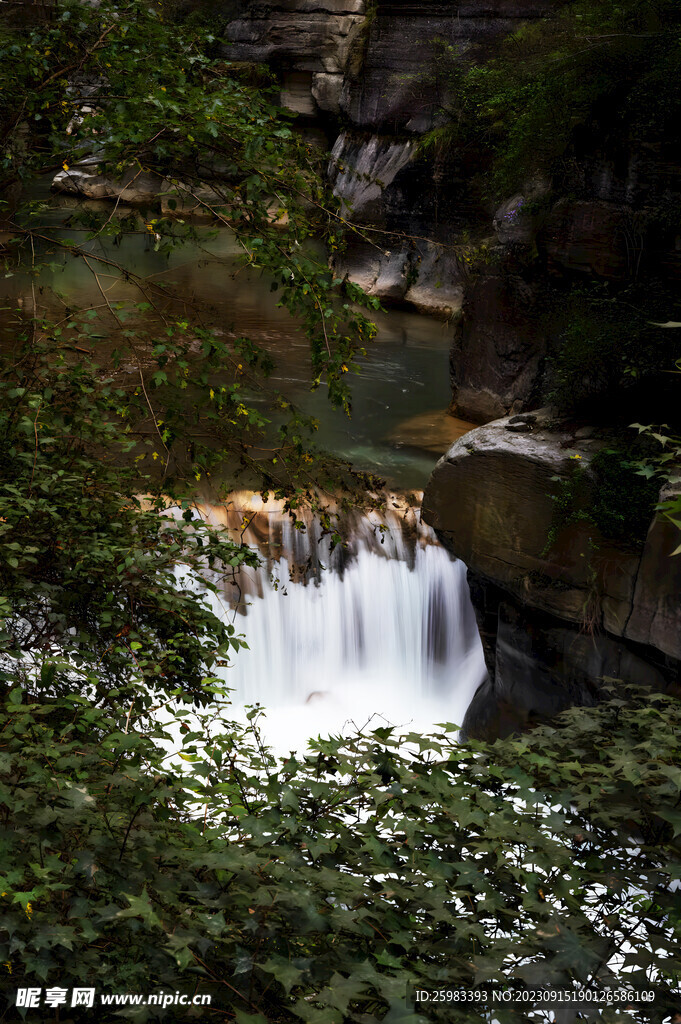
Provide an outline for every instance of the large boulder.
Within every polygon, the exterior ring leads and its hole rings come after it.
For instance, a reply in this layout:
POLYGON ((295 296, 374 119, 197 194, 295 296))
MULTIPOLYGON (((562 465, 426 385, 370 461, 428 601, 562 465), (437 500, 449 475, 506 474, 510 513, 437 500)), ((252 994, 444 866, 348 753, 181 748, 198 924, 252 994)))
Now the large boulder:
POLYGON ((555 543, 548 543, 555 520, 556 477, 569 480, 577 461, 589 478, 591 458, 607 441, 549 430, 545 412, 501 419, 463 435, 437 464, 424 495, 423 515, 449 549, 468 566, 472 593, 490 676, 474 699, 465 722, 467 733, 481 735, 506 731, 575 703, 592 701, 604 677, 632 679, 661 687, 681 680, 681 560, 671 554, 678 541, 678 530, 661 516, 655 516, 641 551, 619 546, 602 538, 592 524, 577 523, 559 531, 555 543))

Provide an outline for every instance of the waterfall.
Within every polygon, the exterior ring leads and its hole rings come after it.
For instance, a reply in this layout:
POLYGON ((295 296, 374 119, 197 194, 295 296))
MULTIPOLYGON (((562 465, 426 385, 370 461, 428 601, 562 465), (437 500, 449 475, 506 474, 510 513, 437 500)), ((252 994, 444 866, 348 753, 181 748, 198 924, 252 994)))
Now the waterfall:
POLYGON ((437 721, 460 724, 473 694, 485 675, 484 661, 469 596, 464 565, 452 559, 429 528, 420 523, 418 511, 393 499, 390 513, 355 515, 348 524, 347 543, 334 549, 315 518, 307 515, 297 527, 276 501, 264 504, 258 495, 237 494, 227 506, 200 506, 201 515, 216 525, 222 525, 258 548, 264 561, 258 570, 246 570, 224 585, 223 615, 228 611, 251 649, 240 651, 224 674, 236 705, 261 703, 269 712, 263 734, 279 750, 303 747, 309 737, 363 726, 396 725, 406 730, 429 731, 437 721))

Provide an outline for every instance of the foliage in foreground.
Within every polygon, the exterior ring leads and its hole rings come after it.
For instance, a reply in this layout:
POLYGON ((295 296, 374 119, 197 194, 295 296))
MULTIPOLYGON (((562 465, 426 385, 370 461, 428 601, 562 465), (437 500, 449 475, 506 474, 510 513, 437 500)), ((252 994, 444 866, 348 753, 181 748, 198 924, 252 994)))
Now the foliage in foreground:
MULTIPOLYGON (((2 589, 0 765, 0 988, 11 1004, 17 987, 94 985, 102 993, 204 992, 213 995, 214 1009, 200 1008, 201 1019, 320 1022, 450 1019, 450 1006, 411 1010, 405 1003, 406 986, 481 985, 513 977, 528 985, 612 979, 658 994, 654 1014, 671 1009, 678 972, 681 770, 678 766, 681 704, 666 697, 625 693, 599 709, 574 710, 558 724, 515 742, 458 747, 450 736, 412 737, 408 748, 388 731, 317 744, 317 752, 276 765, 253 733, 236 725, 215 673, 240 643, 231 626, 203 604, 199 588, 178 589, 172 566, 183 562, 189 578, 217 586, 230 568, 254 558, 249 550, 187 518, 172 519, 135 499, 136 470, 123 457, 140 443, 134 411, 123 415, 117 382, 65 350, 63 361, 32 338, 20 359, 8 359, 0 376, 2 403, 0 578, 2 589), (180 757, 168 756, 182 738, 180 757)), ((99 1007, 98 1020, 115 1020, 123 1011, 99 1007)), ((462 1011, 462 1019, 484 1019, 479 1005, 462 1011)), ((128 1012, 131 1019, 154 1019, 149 1009, 128 1012)), ((496 1019, 512 1020, 511 1009, 501 1008, 496 1019)), ((39 1020, 52 1023, 44 1005, 39 1020)))
MULTIPOLYGON (((341 223, 321 172, 323 156, 296 133, 287 114, 276 106, 268 83, 213 55, 216 40, 201 27, 177 24, 163 5, 134 0, 122 4, 106 2, 96 5, 68 2, 24 20, 0 18, 0 208, 10 271, 21 263, 35 280, 55 260, 80 260, 93 276, 101 298, 88 313, 97 321, 90 333, 94 340, 113 336, 117 352, 132 356, 149 391, 165 384, 167 366, 176 354, 171 340, 180 331, 188 332, 187 342, 197 343, 196 331, 206 327, 205 314, 188 298, 173 302, 166 283, 142 278, 119 248, 124 237, 143 234, 163 256, 187 241, 206 241, 192 220, 194 214, 230 228, 241 250, 243 265, 267 274, 282 306, 295 317, 310 346, 310 386, 326 388, 332 404, 349 410, 348 376, 376 330, 363 314, 361 306, 379 307, 356 286, 333 279, 324 250, 341 245, 341 223), (64 232, 65 215, 57 225, 50 204, 34 196, 60 169, 76 181, 83 170, 108 184, 112 200, 109 209, 90 205, 72 211, 67 224, 80 234, 78 241, 64 232), (138 292, 139 303, 132 313, 110 298, 112 273, 138 292), (140 197, 113 202, 123 184, 140 197)), ((203 354, 226 364, 230 387, 214 391, 236 438, 244 425, 264 426, 268 412, 284 423, 292 407, 268 395, 265 417, 252 407, 253 395, 273 361, 242 338, 217 342, 203 332, 203 354)), ((264 473, 276 483, 290 480, 277 457, 277 442, 288 452, 286 435, 264 443, 272 453, 264 473)), ((67 302, 59 324, 64 335, 82 312, 67 302)), ((173 424, 166 424, 161 452, 164 458, 173 441, 173 424)), ((33 316, 43 289, 33 287, 33 316)), ((207 402, 209 363, 204 374, 203 401, 207 402)), ((233 258, 224 274, 236 271, 233 258)), ((164 419, 162 407, 152 418, 164 419)), ((293 415, 295 433, 302 425, 293 415)))
MULTIPOLYGON (((0 945, 5 992, 23 984, 93 984, 102 992, 174 990, 212 993, 214 1010, 200 1009, 201 1019, 322 1022, 451 1020, 452 1005, 408 1008, 406 986, 488 988, 498 985, 570 987, 577 982, 655 992, 653 1007, 637 1003, 630 1020, 661 1020, 678 1008, 681 851, 680 703, 617 686, 608 701, 595 709, 574 709, 520 740, 458 747, 449 733, 398 740, 388 728, 343 740, 316 741, 314 751, 276 764, 258 746, 257 737, 229 723, 229 708, 214 682, 206 681, 215 708, 184 736, 183 761, 167 757, 160 728, 130 729, 124 713, 104 713, 79 694, 52 699, 14 689, 5 692, 0 739, 3 889, 0 945)), ((457 1020, 484 1020, 484 1006, 458 1008, 457 1020)), ((527 1019, 527 1008, 494 1010, 499 1021, 527 1019)), ((131 1019, 155 1019, 150 1011, 129 1012, 131 1019)))

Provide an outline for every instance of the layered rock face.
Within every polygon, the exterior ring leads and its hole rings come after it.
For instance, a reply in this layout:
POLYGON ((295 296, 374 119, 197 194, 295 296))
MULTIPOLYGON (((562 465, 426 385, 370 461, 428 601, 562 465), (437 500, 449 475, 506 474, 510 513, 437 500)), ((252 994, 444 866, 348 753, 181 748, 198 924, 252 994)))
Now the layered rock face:
POLYGON ((642 273, 668 287, 681 278, 681 237, 671 229, 659 232, 652 226, 655 209, 681 205, 681 171, 660 152, 629 153, 616 171, 616 159, 586 155, 573 169, 573 195, 550 199, 546 183, 530 183, 526 196, 514 195, 497 209, 492 221, 494 236, 485 247, 486 261, 471 278, 464 291, 462 324, 453 349, 452 367, 455 414, 479 422, 533 407, 546 385, 545 363, 560 347, 560 316, 554 315, 562 294, 567 294, 571 286, 614 282, 624 285, 639 279, 642 273), (549 318, 543 305, 552 291, 554 312, 549 318))
POLYGON ((466 562, 489 674, 470 707, 464 726, 469 735, 501 734, 573 703, 591 703, 604 677, 632 679, 659 687, 681 680, 681 560, 670 556, 678 542, 678 531, 668 520, 656 515, 641 551, 635 552, 606 541, 593 527, 578 523, 559 531, 555 543, 548 545, 555 514, 555 477, 569 478, 577 462, 588 472, 591 458, 606 442, 548 430, 541 415, 505 418, 473 431, 458 440, 438 463, 424 495, 423 516, 450 549, 466 562))
POLYGON ((442 73, 441 57, 484 60, 495 42, 528 21, 560 8, 559 0, 477 0, 456 4, 427 0, 253 0, 229 27, 225 55, 233 60, 265 61, 280 74, 282 103, 324 126, 333 153, 328 173, 350 219, 378 230, 370 245, 354 244, 335 269, 386 302, 402 302, 453 321, 456 328, 452 356, 453 412, 460 417, 481 422, 532 407, 544 385, 547 362, 559 342, 541 316, 541 298, 547 283, 580 280, 627 281, 636 277, 646 263, 665 280, 681 277, 681 242, 673 237, 649 239, 643 226, 649 209, 660 201, 681 203, 681 173, 659 148, 613 154, 585 152, 574 165, 570 196, 547 198, 548 183, 527 182, 524 193, 509 197, 496 211, 475 211, 477 239, 486 238, 487 263, 468 275, 460 259, 463 226, 471 227, 470 192, 460 170, 444 152, 422 153, 418 145, 423 134, 447 121, 449 77, 442 73))
POLYGON ((456 319, 462 310, 464 283, 453 243, 456 227, 463 223, 467 200, 464 191, 453 188, 446 162, 422 159, 418 147, 419 138, 438 123, 447 99, 437 66, 444 47, 463 55, 474 45, 482 46, 510 32, 523 21, 547 12, 548 0, 496 0, 454 5, 433 0, 417 3, 358 0, 254 0, 229 27, 225 56, 232 60, 266 62, 280 75, 282 104, 325 126, 332 152, 328 174, 350 220, 382 229, 371 245, 355 244, 335 269, 387 302, 406 302, 423 312, 456 319))

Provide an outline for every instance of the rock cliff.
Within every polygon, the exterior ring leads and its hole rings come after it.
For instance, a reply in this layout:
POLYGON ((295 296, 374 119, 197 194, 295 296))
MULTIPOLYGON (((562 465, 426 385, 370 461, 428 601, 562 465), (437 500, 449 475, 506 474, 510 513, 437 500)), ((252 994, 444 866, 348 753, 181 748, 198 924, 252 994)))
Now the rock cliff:
POLYGON ((569 479, 577 461, 587 477, 592 457, 607 443, 603 439, 582 436, 590 431, 551 431, 542 414, 504 418, 463 435, 439 462, 424 493, 423 516, 454 554, 466 562, 489 674, 469 709, 464 727, 471 736, 503 732, 576 702, 591 703, 604 677, 627 678, 662 687, 681 679, 681 560, 670 556, 678 542, 678 531, 667 519, 655 515, 641 551, 606 540, 591 524, 575 523, 559 531, 554 543, 549 542, 555 519, 556 478, 569 479))
POLYGON ((449 318, 460 314, 465 293, 452 230, 463 223, 467 202, 465 190, 453 188, 446 162, 423 159, 417 144, 420 137, 437 123, 446 104, 446 88, 439 82, 438 61, 444 45, 463 55, 474 45, 482 48, 551 7, 547 0, 496 0, 454 5, 433 0, 416 3, 363 0, 255 0, 229 27, 225 56, 232 60, 267 62, 279 75, 282 103, 325 127, 332 154, 328 172, 347 214, 354 222, 381 228, 376 247, 354 244, 336 269, 387 302, 406 302, 425 312, 449 318))
POLYGON ((652 208, 681 206, 681 171, 665 145, 609 149, 591 141, 579 153, 558 195, 543 181, 527 181, 524 193, 508 197, 497 209, 471 208, 471 189, 459 162, 441 148, 424 153, 418 143, 425 133, 447 122, 452 78, 442 72, 442 52, 451 60, 483 62, 499 40, 528 21, 557 12, 559 0, 477 0, 455 4, 432 0, 254 0, 229 27, 225 56, 236 61, 266 61, 280 76, 282 102, 325 128, 332 154, 328 173, 350 219, 376 229, 372 246, 353 244, 336 269, 387 302, 403 302, 454 321, 452 365, 453 410, 457 416, 482 422, 534 406, 546 384, 546 370, 561 340, 543 315, 548 290, 559 307, 562 293, 577 281, 627 282, 636 278, 644 267, 669 283, 681 275, 681 237, 675 229, 661 231, 650 224, 652 208), (486 256, 471 273, 461 255, 471 227, 486 256))

